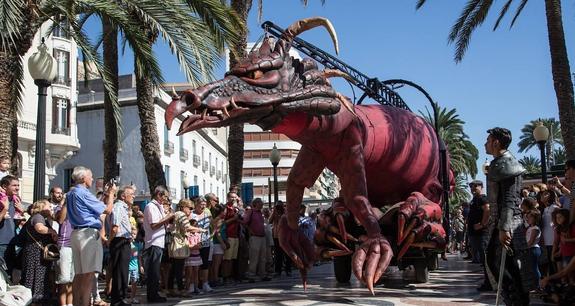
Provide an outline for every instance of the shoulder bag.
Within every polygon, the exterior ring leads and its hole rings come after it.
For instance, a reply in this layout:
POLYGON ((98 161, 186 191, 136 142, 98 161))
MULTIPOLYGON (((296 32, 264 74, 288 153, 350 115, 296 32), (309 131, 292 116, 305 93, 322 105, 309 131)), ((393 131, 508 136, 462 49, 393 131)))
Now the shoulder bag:
POLYGON ((57 245, 52 243, 45 245, 47 246, 42 246, 42 244, 35 239, 30 233, 28 229, 29 228, 26 228, 26 232, 27 232, 29 236, 37 245, 42 251, 42 259, 46 261, 55 261, 59 260, 60 256, 59 249, 57 245))

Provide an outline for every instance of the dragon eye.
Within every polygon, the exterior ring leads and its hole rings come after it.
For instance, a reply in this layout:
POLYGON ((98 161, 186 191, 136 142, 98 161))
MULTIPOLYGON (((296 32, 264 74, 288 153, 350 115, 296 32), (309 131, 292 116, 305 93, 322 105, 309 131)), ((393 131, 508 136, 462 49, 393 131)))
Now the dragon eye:
POLYGON ((259 78, 263 77, 264 73, 260 70, 256 70, 254 71, 250 71, 247 76, 249 78, 255 80, 259 79, 259 78))

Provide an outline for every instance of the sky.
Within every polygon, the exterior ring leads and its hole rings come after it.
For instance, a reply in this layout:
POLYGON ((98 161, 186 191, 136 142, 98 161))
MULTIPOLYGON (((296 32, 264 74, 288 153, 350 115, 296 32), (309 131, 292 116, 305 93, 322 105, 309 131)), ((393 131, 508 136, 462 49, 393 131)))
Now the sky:
MULTIPOLYGON (((454 108, 465 123, 465 131, 479 151, 478 170, 487 158, 483 148, 487 129, 497 126, 509 128, 514 137, 510 150, 519 157, 517 145, 521 128, 531 120, 554 117, 558 120, 558 111, 552 79, 545 15, 544 1, 529 1, 513 28, 508 29, 516 7, 512 7, 497 31, 491 31, 503 2, 497 0, 484 24, 475 31, 467 52, 462 62, 454 63, 454 45, 448 44, 447 37, 452 26, 467 1, 429 0, 422 9, 415 11, 415 1, 366 0, 348 1, 326 0, 323 6, 319 0, 309 0, 306 8, 299 0, 263 1, 263 17, 261 21, 257 19, 257 1, 255 1, 248 20, 249 41, 256 41, 263 33, 260 23, 269 20, 284 28, 298 19, 321 15, 331 21, 338 35, 340 52, 339 59, 369 76, 382 80, 400 78, 415 82, 427 90, 435 101, 443 107, 454 108)), ((153 49, 158 54, 166 82, 186 82, 185 78, 179 69, 176 59, 165 45, 159 44, 153 49)), ((570 62, 574 62, 575 46, 572 39, 575 26, 575 1, 563 1, 563 19, 567 46, 570 62)), ((331 54, 335 53, 328 34, 323 28, 315 28, 299 36, 331 54)), ((398 91, 413 111, 422 110, 428 105, 427 100, 415 91, 407 88, 398 91)), ((132 60, 121 60, 120 74, 129 73, 133 70, 132 60)), ((335 89, 348 96, 354 97, 348 84, 334 83, 335 89)), ((222 59, 221 68, 215 72, 215 78, 222 78, 224 72, 222 59)), ((538 149, 533 149, 526 154, 539 156, 538 149)), ((484 176, 479 169, 478 178, 484 180, 484 176)), ((356 89, 356 97, 362 93, 356 89)), ((132 56, 127 52, 125 57, 132 56)))

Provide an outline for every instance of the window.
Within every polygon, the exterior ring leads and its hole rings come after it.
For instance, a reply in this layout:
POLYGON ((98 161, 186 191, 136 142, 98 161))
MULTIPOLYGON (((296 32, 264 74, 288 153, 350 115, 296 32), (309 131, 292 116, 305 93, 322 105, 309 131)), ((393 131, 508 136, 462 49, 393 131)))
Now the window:
POLYGON ((196 142, 194 139, 192 142, 192 151, 193 155, 197 155, 196 142))
POLYGON ((166 185, 167 186, 169 187, 170 185, 170 166, 166 165, 165 164, 164 170, 166 185))
POLYGON ((69 169, 64 169, 64 175, 63 190, 66 191, 70 190, 71 187, 73 183, 72 180, 72 175, 73 169, 71 168, 69 169))
POLYGON ((184 148, 185 150, 184 145, 184 138, 182 134, 180 137, 179 135, 179 147, 180 153, 184 148))
POLYGON ((164 125, 164 145, 167 146, 169 142, 169 131, 166 125, 164 125))
POLYGON ((208 193, 206 191, 206 182, 204 178, 203 183, 203 187, 202 185, 203 189, 202 187, 202 193, 204 194, 208 193))
POLYGON ((209 192, 212 193, 213 191, 213 185, 214 184, 210 183, 210 187, 209 192))
POLYGON ((211 170, 212 162, 212 155, 210 151, 209 156, 209 166, 211 170))
POLYGON ((57 21, 53 28, 52 33, 54 37, 58 37, 68 39, 69 37, 69 25, 68 20, 64 18, 59 18, 62 20, 57 21))
POLYGON ((218 158, 216 156, 215 162, 215 166, 217 171, 218 165, 218 158))
POLYGON ((204 152, 204 148, 202 145, 201 152, 201 159, 202 163, 203 163, 205 159, 204 158, 204 154, 205 156, 204 152))
POLYGON ((186 191, 183 184, 185 176, 186 176, 186 172, 185 171, 181 171, 180 174, 181 190, 181 198, 186 198, 185 193, 186 191))
POLYGON ((54 81, 55 84, 70 86, 70 56, 69 52, 63 50, 55 49, 53 51, 53 55, 56 60, 57 64, 57 75, 54 81))
POLYGON ((194 186, 198 186, 198 176, 196 175, 194 175, 193 180, 193 184, 194 186))
POLYGON ((70 100, 56 97, 52 97, 52 134, 57 134, 70 135, 70 126, 69 122, 70 116, 70 100))

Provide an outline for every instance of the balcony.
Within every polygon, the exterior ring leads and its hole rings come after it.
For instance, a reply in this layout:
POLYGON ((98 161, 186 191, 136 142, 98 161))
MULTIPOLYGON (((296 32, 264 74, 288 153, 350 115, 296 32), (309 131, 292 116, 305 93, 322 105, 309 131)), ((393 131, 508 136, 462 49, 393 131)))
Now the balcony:
POLYGON ((69 127, 61 127, 53 126, 52 129, 52 134, 66 135, 70 137, 71 131, 69 127))
POLYGON ((187 149, 180 149, 180 160, 183 161, 187 161, 189 156, 188 151, 187 149))
POLYGON ((201 163, 200 156, 195 154, 193 156, 193 166, 197 168, 198 167, 199 167, 201 163))
POLYGON ((71 86, 72 79, 64 76, 58 76, 53 80, 53 84, 61 85, 69 87, 71 86))
POLYGON ((172 155, 174 152, 174 143, 169 141, 165 142, 164 143, 164 154, 170 156, 168 155, 172 155))
POLYGON ((219 169, 216 173, 216 179, 219 180, 222 176, 222 171, 220 170, 219 169))
POLYGON ((30 122, 22 121, 18 121, 18 128, 21 129, 25 129, 33 131, 37 130, 36 129, 36 124, 30 122))
POLYGON ((215 166, 211 166, 210 169, 210 176, 212 176, 216 173, 216 169, 215 166))
POLYGON ((202 168, 203 172, 207 172, 209 167, 208 163, 209 162, 205 161, 204 160, 202 168))

